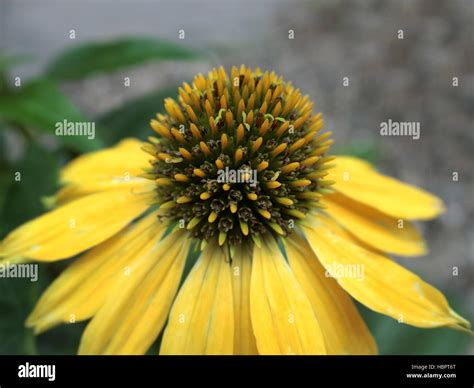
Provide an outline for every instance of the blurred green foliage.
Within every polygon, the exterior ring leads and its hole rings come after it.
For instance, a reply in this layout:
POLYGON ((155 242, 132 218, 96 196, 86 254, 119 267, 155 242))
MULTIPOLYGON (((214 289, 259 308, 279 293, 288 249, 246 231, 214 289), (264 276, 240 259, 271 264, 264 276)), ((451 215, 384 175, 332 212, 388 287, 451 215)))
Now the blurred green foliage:
MULTIPOLYGON (((25 57, 0 57, 0 239, 17 226, 43 212, 41 197, 53 194, 58 188, 57 178, 60 166, 78 154, 109 146, 128 136, 144 138, 149 134, 149 121, 162 107, 163 99, 168 96, 175 97, 177 88, 161 90, 128 101, 121 106, 96 118, 87 118, 61 90, 59 82, 66 80, 76 80, 100 73, 105 73, 151 61, 198 59, 200 55, 193 50, 170 43, 148 38, 124 38, 110 42, 91 43, 73 47, 60 54, 49 64, 45 73, 40 78, 31 80, 20 87, 13 87, 8 77, 9 70, 14 66, 29 59, 25 57), (45 135, 54 135, 55 123, 65 119, 72 122, 93 120, 97 123, 96 138, 92 140, 80 136, 55 138, 60 144, 48 149, 40 139, 45 135), (22 154, 16 159, 9 158, 11 145, 8 139, 12 135, 24 145, 22 154), (14 179, 17 173, 21 173, 21 182, 14 179)), ((40 265, 39 282, 31 282, 27 279, 0 279, 0 354, 74 354, 77 350, 82 332, 85 326, 84 322, 59 326, 37 337, 33 336, 32 331, 24 327, 24 321, 43 291, 69 262, 40 265)), ((361 306, 361 310, 375 336, 382 354, 464 354, 468 342, 465 335, 448 329, 424 330, 401 325, 391 319, 371 312, 361 306)), ((355 142, 335 149, 333 153, 350 154, 376 163, 381 154, 376 144, 355 142)), ((189 272, 198 255, 194 250, 188 257, 185 273, 189 272)), ((157 354, 161 337, 156 342, 147 354, 157 354)))
POLYGON ((128 37, 112 42, 106 42, 90 43, 68 50, 57 57, 49 66, 46 73, 50 78, 62 80, 67 79, 80 79, 98 73, 113 71, 128 66, 145 63, 149 61, 166 60, 190 60, 199 58, 200 56, 197 52, 171 43, 150 38, 132 37, 128 37))
MULTIPOLYGON (((462 355, 467 353, 470 337, 466 333, 447 328, 425 329, 414 327, 401 323, 389 317, 381 315, 370 310, 359 304, 359 310, 376 340, 380 354, 391 355, 462 355)), ((446 294, 446 296, 452 306, 464 317, 468 317, 467 312, 456 308, 459 305, 453 295, 446 294)))
MULTIPOLYGON (((64 80, 76 80, 102 73, 108 73, 130 66, 152 61, 158 62, 168 60, 192 60, 201 57, 196 51, 171 43, 149 38, 124 38, 115 41, 92 43, 72 47, 54 58, 43 75, 16 86, 8 75, 15 66, 32 59, 25 56, 0 56, 0 239, 13 229, 45 211, 40 198, 53 194, 58 188, 58 174, 60 166, 79 154, 110 146, 125 137, 138 137, 143 139, 152 134, 149 128, 149 120, 162 110, 164 97, 176 95, 176 87, 158 91, 127 102, 122 106, 104 114, 100 117, 86 117, 80 110, 61 90, 60 82, 64 80), (54 136, 56 123, 64 120, 75 122, 95 121, 96 125, 95 139, 89 139, 85 136, 54 136), (21 148, 19 156, 13 157, 12 148, 21 148), (45 136, 49 136, 53 142, 44 141, 45 136)), ((23 324, 43 291, 62 270, 68 262, 60 262, 47 265, 40 265, 39 282, 31 282, 27 279, 0 279, 0 354, 72 354, 76 352, 85 323, 63 325, 37 337, 23 324)))
POLYGON ((375 141, 366 140, 364 141, 358 140, 354 140, 349 143, 343 145, 335 144, 330 152, 335 155, 349 155, 357 157, 368 161, 376 165, 382 158, 381 150, 375 141))
MULTIPOLYGON (((83 122, 88 120, 79 110, 59 89, 55 83, 47 79, 37 79, 32 81, 17 91, 14 91, 0 95, 0 116, 14 127, 27 128, 36 128, 46 133, 54 134, 56 123, 65 120, 72 122, 83 122)), ((76 151, 83 152, 99 149, 103 146, 102 142, 98 139, 90 139, 86 137, 78 136, 66 136, 62 137, 57 137, 67 146, 76 151)))
POLYGON ((6 166, 4 173, 8 180, 5 184, 4 197, 0 227, 0 233, 2 236, 12 229, 34 217, 39 215, 44 212, 44 208, 41 203, 41 197, 48 195, 55 191, 57 187, 59 163, 54 153, 50 153, 45 150, 33 142, 28 142, 26 146, 24 158, 20 160, 11 166, 6 166), (18 172, 21 180, 12 179, 18 172))
POLYGON ((111 145, 115 143, 119 140, 132 135, 139 138, 145 138, 151 134, 149 124, 151 116, 156 112, 161 111, 162 106, 157 106, 157 101, 161 102, 167 97, 176 97, 177 87, 172 87, 130 100, 126 101, 122 106, 107 113, 98 118, 98 126, 106 128, 113 128, 113 131, 102 131, 102 138, 107 145, 111 145), (130 128, 133 128, 133 133, 131 133, 130 128))

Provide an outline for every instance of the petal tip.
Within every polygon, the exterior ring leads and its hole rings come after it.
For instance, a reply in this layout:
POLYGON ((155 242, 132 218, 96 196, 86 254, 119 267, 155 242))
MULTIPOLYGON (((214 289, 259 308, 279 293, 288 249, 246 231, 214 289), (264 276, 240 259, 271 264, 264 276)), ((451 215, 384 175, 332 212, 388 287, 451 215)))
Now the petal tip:
POLYGON ((451 316, 452 317, 457 321, 456 323, 452 325, 452 327, 461 331, 469 333, 470 335, 474 335, 474 331, 471 330, 471 325, 469 321, 457 313, 451 308, 449 308, 449 312, 451 316))

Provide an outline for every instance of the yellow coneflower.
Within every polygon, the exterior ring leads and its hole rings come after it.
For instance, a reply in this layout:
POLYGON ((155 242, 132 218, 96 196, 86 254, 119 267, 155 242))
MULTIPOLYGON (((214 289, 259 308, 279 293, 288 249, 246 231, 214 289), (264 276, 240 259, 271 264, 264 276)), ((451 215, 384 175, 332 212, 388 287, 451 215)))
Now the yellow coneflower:
POLYGON ((425 244, 410 220, 434 218, 443 211, 442 201, 431 194, 378 173, 369 163, 354 158, 326 156, 331 144, 330 133, 320 133, 323 126, 322 114, 313 114, 310 100, 276 74, 242 67, 228 74, 221 68, 195 77, 192 85, 184 83, 177 100, 165 99, 166 116, 159 114, 150 124, 159 137, 144 143, 128 138, 112 148, 81 156, 66 166, 61 173, 62 188, 53 199, 57 208, 13 230, 0 245, 0 256, 4 262, 36 261, 51 262, 83 254, 66 269, 45 292, 26 322, 38 334, 59 324, 90 319, 78 349, 80 354, 144 354, 163 330, 160 354, 376 354, 377 346, 350 297, 371 309, 407 324, 425 328, 445 326, 467 331, 470 324, 451 309, 442 293, 386 256, 390 254, 409 256, 426 254, 425 244), (201 252, 186 277, 185 266, 189 251, 201 252), (238 179, 219 179, 223 171, 243 172, 238 179))

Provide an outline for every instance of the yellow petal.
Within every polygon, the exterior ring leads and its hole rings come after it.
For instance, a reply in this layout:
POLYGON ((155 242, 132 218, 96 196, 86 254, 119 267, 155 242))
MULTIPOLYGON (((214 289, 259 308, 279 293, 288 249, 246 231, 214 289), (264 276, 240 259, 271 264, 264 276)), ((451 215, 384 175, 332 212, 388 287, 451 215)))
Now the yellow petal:
POLYGON ((350 297, 337 283, 334 279, 325 276, 325 271, 306 241, 296 233, 292 233, 286 240, 285 247, 290 265, 297 279, 311 303, 314 312, 320 324, 328 354, 377 354, 377 347, 375 341, 350 297))
POLYGON ((70 257, 94 246, 104 241, 118 232, 147 209, 153 200, 154 194, 150 193, 135 194, 126 190, 119 190, 115 191, 99 193, 86 196, 71 202, 22 225, 10 233, 2 242, 0 246, 0 256, 5 261, 18 256, 24 257, 41 261, 53 261, 70 257))
POLYGON ((150 239, 139 256, 130 266, 128 274, 124 273, 114 284, 108 296, 103 305, 88 325, 81 340, 79 354, 144 354, 152 344, 161 331, 168 315, 172 302, 176 294, 182 274, 189 247, 190 240, 186 238, 185 232, 179 230, 170 234, 159 242, 157 238, 150 239))
POLYGON ((427 252, 426 247, 422 238, 410 221, 395 219, 373 208, 338 193, 323 196, 321 203, 326 206, 325 211, 335 220, 359 239, 370 246, 378 250, 404 256, 417 255, 421 255, 427 252))
POLYGON ((95 314, 107 296, 114 281, 125 272, 129 271, 129 266, 143 254, 148 242, 153 239, 161 239, 166 229, 166 224, 158 222, 157 213, 153 212, 125 230, 92 249, 69 266, 48 288, 41 297, 27 321, 27 326, 34 327, 35 333, 40 333, 62 322, 71 323, 89 318, 95 314))
POLYGON ((253 256, 252 270, 250 290, 250 304, 252 325, 257 342, 257 346, 259 354, 326 354, 325 347, 320 327, 307 297, 278 248, 275 242, 269 241, 261 247, 255 246, 253 256))
POLYGON ((234 322, 231 269, 223 249, 211 246, 207 246, 193 268, 180 291, 174 303, 170 314, 169 321, 164 333, 160 353, 163 354, 233 354, 234 322))
POLYGON ((359 201, 391 216, 395 218, 414 219, 429 219, 437 216, 445 210, 441 199, 423 190, 401 182, 393 178, 380 174, 368 163, 356 158, 338 156, 334 162, 336 166, 330 169, 326 179, 336 181, 332 188, 355 200, 359 201))
POLYGON ((312 227, 303 227, 304 232, 313 250, 323 265, 329 273, 335 276, 339 284, 357 300, 376 312, 387 315, 404 323, 424 328, 446 326, 461 329, 469 327, 469 323, 458 315, 451 309, 442 293, 411 272, 387 258, 358 246, 342 237, 338 232, 338 227, 330 220, 320 216, 312 227))
POLYGON ((232 259, 232 282, 233 290, 234 312, 235 319, 234 324, 234 354, 245 355, 253 355, 257 354, 256 343, 251 324, 250 311, 250 286, 252 259, 250 251, 240 245, 236 247, 236 252, 232 259))
POLYGON ((143 169, 149 166, 149 162, 150 156, 141 149, 143 143, 135 139, 125 139, 113 147, 107 149, 85 154, 73 160, 61 171, 60 178, 62 182, 82 184, 90 180, 101 180, 106 181, 116 179, 126 179, 143 173, 143 169))
POLYGON ((84 182, 81 184, 69 184, 60 189, 55 195, 50 197, 50 207, 58 205, 63 205, 71 201, 90 194, 107 191, 116 190, 129 190, 130 192, 137 193, 147 192, 152 190, 156 187, 155 183, 147 179, 138 177, 125 178, 127 179, 117 178, 109 180, 91 180, 84 182))

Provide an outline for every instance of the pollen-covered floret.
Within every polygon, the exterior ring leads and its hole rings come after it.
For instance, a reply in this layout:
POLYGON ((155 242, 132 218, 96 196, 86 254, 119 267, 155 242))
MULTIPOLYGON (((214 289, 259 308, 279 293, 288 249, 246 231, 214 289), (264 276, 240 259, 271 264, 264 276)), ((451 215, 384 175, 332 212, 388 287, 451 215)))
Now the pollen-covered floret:
POLYGON ((207 78, 200 74, 194 78, 192 85, 185 83, 179 89, 179 100, 165 99, 166 115, 158 114, 157 119, 151 121, 151 127, 159 134, 159 138, 152 138, 143 148, 155 158, 145 176, 157 182, 156 190, 161 215, 179 222, 195 237, 207 242, 216 241, 222 246, 226 240, 232 245, 247 241, 259 244, 261 236, 268 233, 278 236, 287 236, 299 220, 304 219, 309 210, 319 206, 319 197, 330 188, 332 182, 324 179, 332 157, 324 156, 331 144, 330 132, 320 134, 323 124, 322 113, 312 114, 313 104, 294 87, 275 74, 243 67, 232 69, 230 78, 223 68, 211 70, 207 78))

